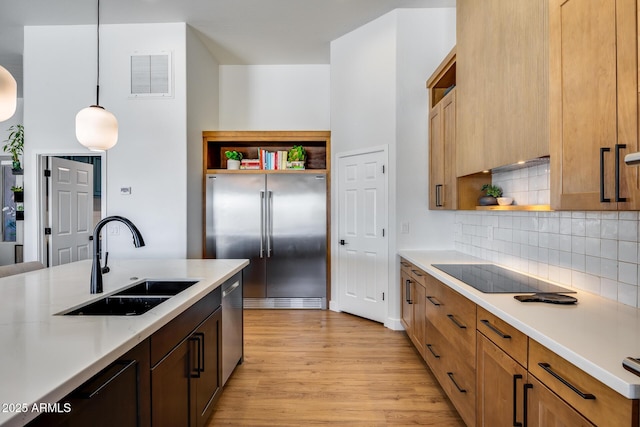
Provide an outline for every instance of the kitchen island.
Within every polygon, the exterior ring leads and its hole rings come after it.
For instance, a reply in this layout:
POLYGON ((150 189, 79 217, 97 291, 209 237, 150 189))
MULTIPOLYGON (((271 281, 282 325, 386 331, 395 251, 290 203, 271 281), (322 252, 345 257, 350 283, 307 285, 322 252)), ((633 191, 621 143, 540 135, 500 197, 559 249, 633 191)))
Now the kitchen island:
POLYGON ((110 265, 111 271, 104 275, 104 293, 92 295, 89 288, 91 261, 87 260, 0 279, 0 396, 0 426, 24 425, 41 413, 32 411, 34 404, 54 404, 183 313, 248 265, 248 260, 147 260, 135 259, 131 260, 113 260, 110 265), (59 314, 111 294, 142 279, 195 279, 197 283, 143 314, 135 316, 63 316, 59 314))

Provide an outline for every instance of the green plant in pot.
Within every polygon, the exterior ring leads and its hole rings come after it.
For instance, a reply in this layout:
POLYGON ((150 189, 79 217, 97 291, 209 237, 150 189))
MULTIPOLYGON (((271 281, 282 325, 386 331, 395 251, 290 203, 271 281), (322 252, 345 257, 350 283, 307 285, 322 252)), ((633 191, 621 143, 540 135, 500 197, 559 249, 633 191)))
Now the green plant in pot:
POLYGON ((497 198, 502 196, 502 190, 500 187, 490 184, 486 184, 482 186, 481 191, 485 192, 485 196, 480 197, 478 201, 480 206, 489 206, 498 204, 497 198))
POLYGON ((225 155, 227 158, 227 169, 240 169, 240 163, 243 157, 242 153, 239 152, 234 150, 235 151, 225 151, 225 155))
POLYGON ((22 155, 24 148, 24 126, 20 124, 10 126, 8 130, 10 133, 8 138, 3 142, 7 143, 3 147, 3 151, 11 154, 12 158, 12 169, 15 174, 22 174, 22 169, 20 161, 20 155, 22 155))
POLYGON ((14 194, 14 202, 19 203, 20 203, 24 202, 24 198, 23 187, 19 186, 12 186, 11 189, 14 194))
POLYGON ((288 152, 287 159, 290 164, 289 168, 296 169, 304 169, 304 164, 306 157, 306 152, 304 148, 300 145, 296 145, 289 149, 288 152))

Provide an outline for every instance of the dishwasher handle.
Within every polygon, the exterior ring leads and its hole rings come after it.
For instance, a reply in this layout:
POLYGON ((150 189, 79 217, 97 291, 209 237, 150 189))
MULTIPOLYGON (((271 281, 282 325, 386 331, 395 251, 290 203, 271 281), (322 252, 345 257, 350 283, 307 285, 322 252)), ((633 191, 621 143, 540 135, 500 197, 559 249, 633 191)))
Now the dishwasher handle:
POLYGON ((222 298, 224 298, 228 296, 239 287, 241 283, 240 281, 236 281, 235 283, 228 288, 222 291, 222 298))

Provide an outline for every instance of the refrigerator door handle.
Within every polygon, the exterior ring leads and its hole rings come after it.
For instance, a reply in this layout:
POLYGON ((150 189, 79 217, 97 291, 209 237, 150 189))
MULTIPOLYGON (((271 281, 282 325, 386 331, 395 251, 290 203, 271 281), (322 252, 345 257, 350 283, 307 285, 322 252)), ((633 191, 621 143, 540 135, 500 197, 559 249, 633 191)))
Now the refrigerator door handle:
POLYGON ((260 206, 261 211, 260 214, 260 258, 264 258, 264 251, 265 229, 265 191, 261 189, 260 194, 260 199, 261 197, 260 206))
POLYGON ((267 203, 267 258, 271 258, 272 249, 273 227, 272 217, 273 209, 273 192, 268 190, 267 203))

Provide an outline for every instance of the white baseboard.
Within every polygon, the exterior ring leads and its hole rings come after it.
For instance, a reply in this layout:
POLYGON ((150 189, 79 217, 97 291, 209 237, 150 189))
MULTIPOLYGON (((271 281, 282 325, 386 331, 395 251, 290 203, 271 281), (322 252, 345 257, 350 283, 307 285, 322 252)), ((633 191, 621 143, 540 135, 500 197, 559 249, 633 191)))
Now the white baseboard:
POLYGON ((339 307, 337 302, 333 300, 332 299, 329 303, 329 310, 336 312, 340 312, 342 311, 339 307))
POLYGON ((405 330, 404 329, 404 328, 400 320, 401 319, 393 319, 387 318, 387 319, 384 324, 384 326, 392 330, 399 331, 405 330))

